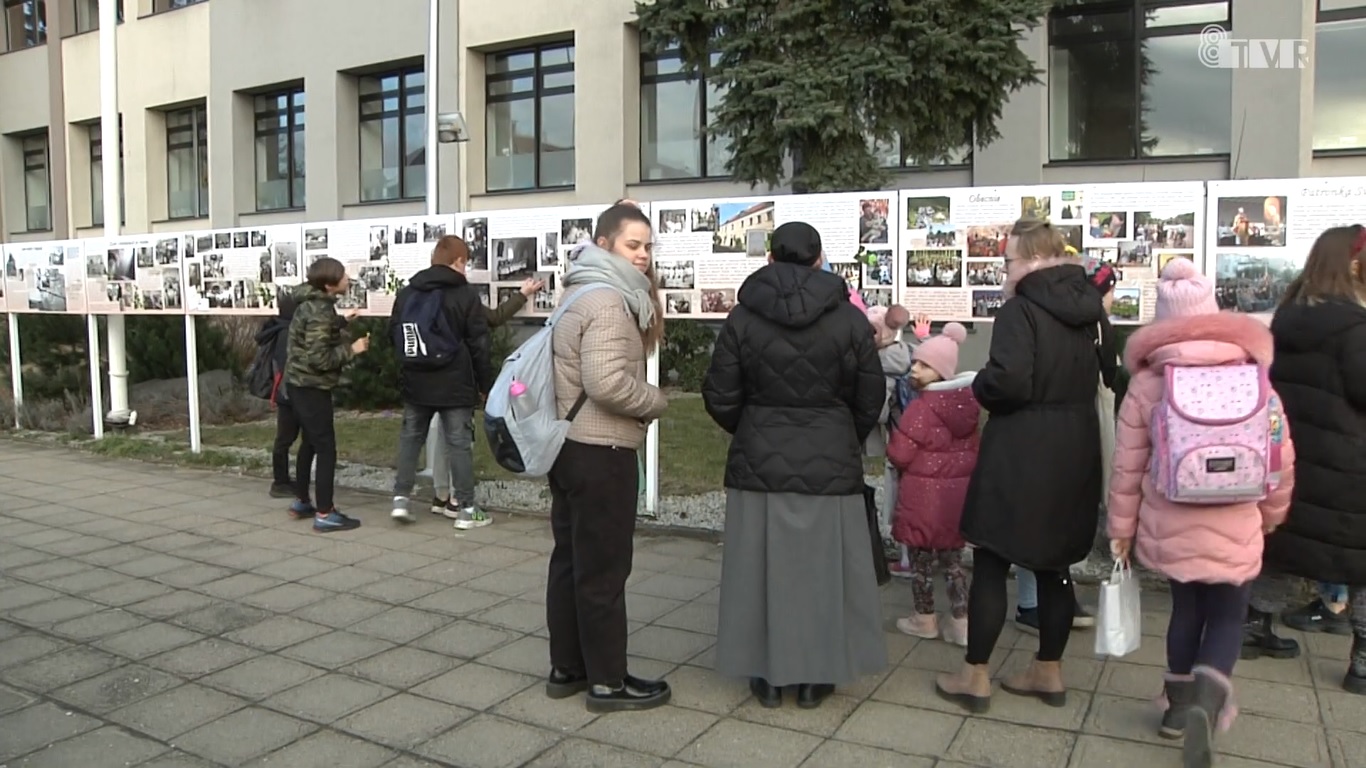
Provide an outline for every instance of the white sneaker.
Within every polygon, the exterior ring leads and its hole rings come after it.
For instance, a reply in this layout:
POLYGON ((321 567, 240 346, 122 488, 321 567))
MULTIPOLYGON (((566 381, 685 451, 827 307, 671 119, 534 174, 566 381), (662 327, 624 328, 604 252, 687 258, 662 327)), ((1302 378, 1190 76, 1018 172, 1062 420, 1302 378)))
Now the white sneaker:
POLYGON ((468 530, 487 526, 492 523, 492 519, 485 513, 481 510, 475 507, 466 507, 459 514, 454 523, 454 528, 460 530, 468 530))
POLYGON ((408 508, 408 497, 396 496, 393 500, 393 508, 391 514, 391 519, 404 522, 412 522, 414 518, 408 508))

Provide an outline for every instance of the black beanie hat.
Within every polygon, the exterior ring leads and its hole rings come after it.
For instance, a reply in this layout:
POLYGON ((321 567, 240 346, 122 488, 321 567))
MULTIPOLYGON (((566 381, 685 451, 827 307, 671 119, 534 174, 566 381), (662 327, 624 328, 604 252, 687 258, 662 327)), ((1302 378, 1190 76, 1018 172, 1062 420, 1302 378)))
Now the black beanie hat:
POLYGON ((792 263, 803 266, 811 266, 817 263, 822 256, 823 250, 820 234, 815 228, 804 222, 789 222, 780 226, 772 233, 770 241, 770 253, 774 262, 792 263))

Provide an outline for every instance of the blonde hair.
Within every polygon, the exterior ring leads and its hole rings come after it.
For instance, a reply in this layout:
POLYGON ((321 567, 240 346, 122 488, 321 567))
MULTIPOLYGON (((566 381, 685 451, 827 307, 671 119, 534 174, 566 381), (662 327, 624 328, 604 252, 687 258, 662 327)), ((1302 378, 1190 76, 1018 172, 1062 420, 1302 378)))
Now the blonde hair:
POLYGON ((1017 252, 1021 260, 1028 261, 1068 257, 1068 249, 1064 236, 1047 221, 1035 218, 1021 218, 1015 222, 1011 229, 1009 237, 1017 242, 1017 252))

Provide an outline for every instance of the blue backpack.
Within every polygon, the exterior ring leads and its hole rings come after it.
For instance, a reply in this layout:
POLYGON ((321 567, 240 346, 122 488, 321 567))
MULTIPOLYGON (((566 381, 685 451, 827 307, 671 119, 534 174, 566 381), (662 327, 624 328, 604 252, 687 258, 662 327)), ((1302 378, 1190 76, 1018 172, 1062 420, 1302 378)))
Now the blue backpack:
POLYGON ((895 428, 902 414, 908 406, 919 394, 910 382, 909 373, 890 377, 893 384, 888 406, 888 416, 887 427, 895 428))
POLYGON ((413 291, 403 304, 399 320, 395 325, 393 342, 400 365, 405 368, 420 370, 439 370, 451 364, 460 348, 460 340, 452 327, 446 312, 443 289, 442 290, 413 291))

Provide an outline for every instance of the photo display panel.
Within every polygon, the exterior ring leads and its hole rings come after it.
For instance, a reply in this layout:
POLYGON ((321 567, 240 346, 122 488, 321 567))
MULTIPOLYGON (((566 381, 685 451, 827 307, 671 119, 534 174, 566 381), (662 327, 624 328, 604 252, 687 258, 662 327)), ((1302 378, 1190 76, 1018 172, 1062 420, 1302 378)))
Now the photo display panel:
POLYGON ((1208 225, 1205 229, 1210 256, 1205 273, 1215 280, 1217 300, 1221 309, 1253 314, 1272 314, 1292 281, 1299 276, 1314 242, 1323 231, 1332 227, 1366 223, 1366 177, 1342 177, 1309 179, 1211 181, 1207 184, 1208 225))
POLYGON ((0 306, 12 313, 86 314, 87 310, 87 284, 86 241, 75 240, 29 243, 6 244, 0 251, 4 262, 4 276, 0 283, 0 306))
POLYGON ((303 268, 301 261, 301 229, 299 225, 252 227, 188 233, 182 236, 187 310, 191 314, 269 315, 278 312, 277 298, 280 290, 286 290, 302 282, 303 268))
POLYGON ((1151 318, 1157 269, 1169 258, 1184 257, 1200 262, 1199 222, 1202 217, 1203 184, 1199 182, 1050 185, 902 190, 900 195, 902 302, 913 313, 926 313, 937 321, 983 322, 992 320, 1006 300, 1002 289, 1006 280, 1005 245, 1014 223, 1021 218, 1038 218, 1048 221, 1080 255, 1109 263, 1116 268, 1117 279, 1111 321, 1121 324, 1141 323, 1151 318))
POLYGON ((88 312, 97 315, 120 314, 185 314, 185 297, 183 281, 183 235, 175 233, 124 236, 86 241, 86 301, 88 312))
POLYGON ((575 246, 590 241, 598 218, 611 205, 585 205, 540 208, 480 211, 461 214, 458 233, 470 247, 471 257, 466 277, 481 290, 486 304, 493 309, 519 291, 523 280, 531 278, 541 279, 546 285, 520 313, 517 317, 548 317, 558 304, 561 288, 560 282, 575 246))
POLYGON ((661 284, 666 318, 716 319, 725 317, 736 303, 736 292, 747 277, 767 263, 770 236, 777 227, 791 221, 804 221, 819 231, 827 261, 870 306, 896 303, 898 276, 895 255, 899 233, 894 225, 895 192, 872 192, 723 198, 656 202, 649 206, 655 228, 655 263, 661 284))
POLYGON ((333 222, 302 225, 301 268, 305 276, 309 266, 320 257, 331 257, 343 263, 350 279, 350 290, 337 303, 338 312, 360 311, 363 316, 389 316, 397 293, 412 275, 430 265, 430 254, 440 237, 455 233, 455 214, 333 222))

